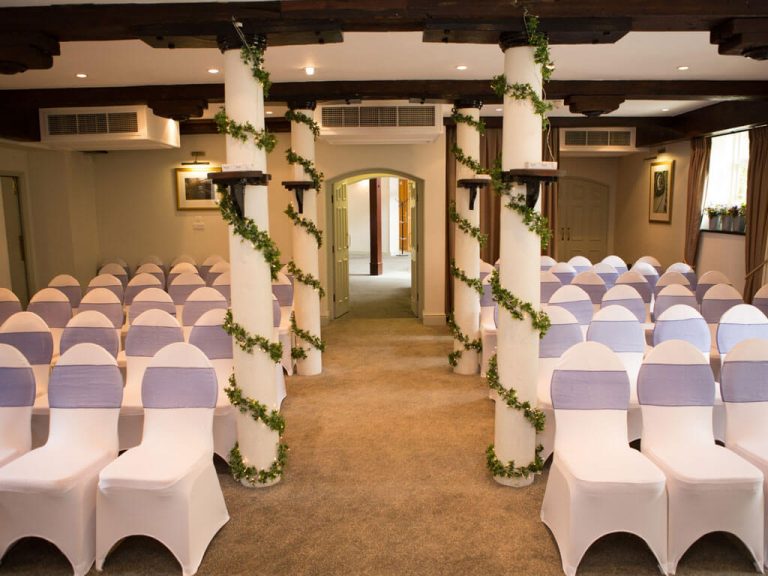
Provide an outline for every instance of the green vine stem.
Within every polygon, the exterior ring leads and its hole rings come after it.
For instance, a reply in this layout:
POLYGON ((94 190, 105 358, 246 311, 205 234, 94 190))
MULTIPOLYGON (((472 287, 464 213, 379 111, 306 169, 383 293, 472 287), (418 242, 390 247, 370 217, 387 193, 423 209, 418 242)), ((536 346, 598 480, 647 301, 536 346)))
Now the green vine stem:
POLYGON ((308 273, 305 273, 295 265, 294 261, 289 261, 287 268, 288 272, 293 276, 295 280, 312 288, 318 292, 320 297, 321 298, 325 297, 325 292, 321 285, 320 281, 308 273))
POLYGON ((275 460, 269 468, 265 470, 256 469, 256 467, 247 465, 241 454, 238 442, 231 450, 229 456, 229 464, 231 473, 234 479, 240 482, 244 481, 252 485, 261 484, 266 484, 282 476, 287 459, 288 446, 282 442, 278 444, 277 456, 275 460))
POLYGON ((268 354, 273 362, 277 363, 281 361, 283 352, 282 344, 278 342, 273 342, 266 338, 260 335, 252 335, 247 332, 244 327, 234 321, 231 309, 228 309, 224 321, 223 328, 229 335, 233 337, 240 348, 247 353, 252 353, 254 348, 258 348, 268 354))
POLYGON ((218 111, 214 117, 217 127, 219 133, 228 135, 242 142, 246 142, 251 138, 257 147, 264 150, 268 153, 273 151, 276 145, 277 140, 275 135, 268 132, 266 129, 258 130, 249 122, 239 123, 233 120, 228 117, 224 108, 218 111))
POLYGON ((285 421, 283 416, 276 410, 268 410, 267 406, 255 400, 243 396, 242 390, 237 384, 234 372, 229 379, 229 386, 224 390, 231 404, 243 414, 250 414, 253 420, 257 421, 261 421, 270 429, 282 435, 285 429, 285 421))
POLYGON ((526 8, 524 15, 524 20, 526 31, 528 44, 534 48, 534 62, 540 66, 541 75, 544 82, 550 80, 554 68, 554 64, 551 58, 547 36, 539 30, 539 18, 528 13, 526 8))
MULTIPOLYGON (((295 318, 295 313, 292 312, 290 319, 291 331, 295 334, 297 338, 310 344, 314 348, 321 352, 325 352, 325 343, 321 338, 309 332, 298 327, 295 318)), ((303 359, 307 358, 305 349, 301 347, 293 347, 291 353, 293 359, 303 359)))
POLYGON ((486 126, 484 120, 475 120, 472 116, 463 114, 459 112, 457 108, 453 108, 452 111, 451 118, 457 123, 463 123, 472 127, 481 134, 485 133, 486 126))
POLYGON ((309 219, 301 217, 291 204, 289 204, 284 212, 294 223, 294 224, 303 228, 311 235, 315 238, 318 248, 322 247, 322 232, 317 227, 314 222, 309 219))
POLYGON ((309 116, 297 110, 289 109, 284 116, 287 120, 307 125, 310 129, 315 140, 320 136, 320 128, 316 121, 309 116))
POLYGON ((552 103, 543 100, 533 88, 530 84, 522 83, 508 84, 505 74, 494 76, 491 83, 491 88, 499 97, 508 96, 518 101, 527 100, 531 103, 535 114, 539 115, 542 120, 542 130, 546 130, 549 126, 549 122, 546 113, 553 109, 552 103))
POLYGON ((489 360, 487 375, 487 379, 489 387, 496 392, 499 396, 509 407, 522 412, 526 419, 537 432, 543 432, 545 424, 545 415, 540 409, 533 407, 529 401, 520 402, 514 388, 507 389, 502 386, 499 380, 497 357, 495 353, 489 360))
POLYGON ((510 461, 505 466, 498 458, 496 454, 494 444, 490 444, 486 451, 486 465, 493 476, 507 478, 526 478, 531 474, 535 474, 540 473, 543 469, 544 463, 540 455, 543 450, 543 445, 537 445, 533 462, 529 463, 527 466, 517 467, 514 461, 510 461))
POLYGON ((266 49, 266 39, 260 38, 253 44, 244 43, 241 49, 241 59, 251 70, 254 79, 258 81, 262 86, 264 100, 268 97, 271 86, 270 73, 263 68, 264 58, 264 53, 266 49))
POLYGON ((449 363, 452 367, 456 367, 460 358, 462 357, 464 350, 473 350, 478 352, 482 352, 482 342, 480 338, 472 340, 462 332, 456 323, 452 313, 447 316, 446 322, 455 340, 456 340, 463 346, 463 350, 459 350, 455 350, 449 354, 449 363))
POLYGON ((309 176, 313 184, 313 188, 319 192, 321 188, 324 175, 316 169, 313 162, 299 155, 290 148, 286 151, 286 159, 290 165, 300 164, 309 176))
POLYGON ((453 144, 451 151, 458 162, 471 170, 476 174, 487 174, 491 173, 487 169, 483 168, 478 161, 466 155, 462 149, 457 144, 453 144))
POLYGON ((523 320, 526 315, 529 317, 533 328, 539 332, 540 339, 545 335, 551 324, 549 317, 544 311, 536 311, 531 303, 522 301, 501 285, 498 271, 494 270, 491 274, 490 283, 494 300, 503 308, 509 312, 512 317, 518 320, 523 320))
POLYGON ((277 275, 282 266, 280 259, 280 252, 275 243, 266 231, 259 229, 251 218, 241 218, 236 211, 231 195, 226 192, 220 195, 219 207, 223 218, 228 224, 233 226, 234 232, 244 240, 250 242, 256 250, 260 251, 270 268, 271 276, 273 280, 277 280, 277 275))
POLYGON ((456 265, 455 259, 451 259, 450 265, 450 269, 452 276, 461 281, 476 292, 481 296, 483 295, 483 286, 482 281, 478 278, 471 278, 466 275, 465 271, 460 268, 456 265))
POLYGON ((484 246, 488 239, 487 235, 482 233, 479 227, 474 227, 469 220, 464 218, 458 213, 456 203, 455 201, 451 201, 449 205, 449 218, 455 223, 456 223, 459 229, 466 234, 477 240, 481 247, 484 246))

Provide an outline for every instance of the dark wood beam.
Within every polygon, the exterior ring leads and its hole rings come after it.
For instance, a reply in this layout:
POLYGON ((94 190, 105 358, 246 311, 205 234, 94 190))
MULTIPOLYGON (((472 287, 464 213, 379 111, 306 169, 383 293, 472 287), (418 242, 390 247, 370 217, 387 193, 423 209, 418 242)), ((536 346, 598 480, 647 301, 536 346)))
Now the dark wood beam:
POLYGON ((636 99, 643 100, 685 100, 764 99, 768 98, 768 82, 764 81, 653 81, 635 80, 613 81, 591 81, 575 80, 571 81, 553 80, 544 85, 548 99, 564 99, 570 95, 581 94, 600 96, 622 95, 628 100, 636 99))
POLYGON ((691 138, 695 136, 714 134, 725 132, 740 128, 748 128, 768 124, 768 101, 750 101, 748 102, 723 102, 673 117, 668 120, 667 125, 681 134, 683 138, 691 138))
POLYGON ((370 261, 369 272, 372 277, 383 274, 382 245, 381 239, 382 235, 381 184, 381 180, 377 178, 369 179, 369 224, 370 246, 370 261))

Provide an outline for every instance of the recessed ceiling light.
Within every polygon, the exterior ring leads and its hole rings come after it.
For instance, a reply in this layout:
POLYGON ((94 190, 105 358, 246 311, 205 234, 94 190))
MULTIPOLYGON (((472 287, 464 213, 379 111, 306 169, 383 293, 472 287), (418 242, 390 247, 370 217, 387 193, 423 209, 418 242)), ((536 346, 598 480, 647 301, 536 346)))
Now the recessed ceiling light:
POLYGON ((677 70, 681 71, 685 71, 689 70, 689 66, 682 65, 684 66, 679 66, 678 65, 677 70))
POLYGON ((456 68, 457 70, 462 71, 467 70, 468 67, 465 65, 457 65, 456 68))
POLYGON ((83 73, 77 73, 76 76, 77 78, 81 78, 82 79, 87 78, 87 74, 83 73))
POLYGON ((306 75, 311 76, 315 74, 315 68, 312 66, 307 66, 304 68, 306 75))
POLYGON ((670 111, 670 108, 662 108, 661 110, 662 112, 666 112, 670 111))
POLYGON ((499 112, 503 111, 503 108, 496 108, 496 112, 499 112))
POLYGON ((273 113, 273 111, 269 111, 269 110, 264 113, 267 115, 272 115, 273 113))
POLYGON ((217 74, 219 73, 219 69, 215 68, 211 68, 206 71, 211 74, 217 74))

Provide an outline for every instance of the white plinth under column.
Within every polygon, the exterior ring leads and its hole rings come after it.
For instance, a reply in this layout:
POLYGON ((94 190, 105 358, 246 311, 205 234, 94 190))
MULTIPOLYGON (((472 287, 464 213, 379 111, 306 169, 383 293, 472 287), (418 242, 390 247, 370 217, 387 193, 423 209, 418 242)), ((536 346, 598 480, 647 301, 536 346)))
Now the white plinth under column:
MULTIPOLYGON (((506 389, 514 388, 521 402, 529 401, 535 407, 538 372, 538 357, 539 335, 526 314, 524 320, 516 320, 500 306, 497 330, 497 357, 500 384, 506 389)), ((526 228, 520 215, 502 206, 500 221, 500 284, 523 301, 531 302, 537 311, 540 305, 539 272, 540 237, 526 228)), ((504 108, 502 168, 506 170, 525 168, 527 162, 541 161, 542 124, 540 116, 536 115, 530 102, 515 100, 505 95, 504 108)), ((508 407, 503 400, 497 400, 495 416, 495 448, 497 457, 504 465, 513 460, 518 468, 526 466, 535 459, 536 431, 524 417, 522 412, 508 407)), ((512 47, 505 51, 505 75, 509 84, 528 83, 540 94, 541 80, 537 65, 533 61, 533 47, 512 47)), ((518 487, 533 483, 534 476, 530 475, 526 478, 494 478, 501 484, 518 487)), ((510 192, 514 197, 525 194, 525 185, 515 185, 510 192)))
MULTIPOLYGON (((231 301, 234 321, 242 326, 250 333, 274 340, 272 308, 271 272, 268 264, 261 253, 248 242, 233 234, 230 226, 231 301)), ((241 61, 239 50, 230 50, 225 53, 225 108, 229 117, 239 123, 249 122, 258 130, 264 129, 263 100, 262 86, 252 76, 250 68, 241 61)), ((274 361, 265 353, 256 347, 250 355, 234 345, 234 366, 237 382, 244 396, 259 401, 270 409, 278 409, 274 361)), ((238 412, 238 441, 244 464, 265 470, 271 467, 276 458, 279 435, 262 423, 238 412)), ((267 162, 264 150, 256 147, 250 138, 246 144, 227 135, 226 140, 227 163, 222 171, 258 170, 266 173, 267 162)), ((262 230, 269 231, 267 186, 249 186, 244 189, 244 214, 262 230)), ((265 486, 279 482, 279 477, 270 483, 256 486, 265 486)), ((247 487, 252 485, 242 481, 247 487)))

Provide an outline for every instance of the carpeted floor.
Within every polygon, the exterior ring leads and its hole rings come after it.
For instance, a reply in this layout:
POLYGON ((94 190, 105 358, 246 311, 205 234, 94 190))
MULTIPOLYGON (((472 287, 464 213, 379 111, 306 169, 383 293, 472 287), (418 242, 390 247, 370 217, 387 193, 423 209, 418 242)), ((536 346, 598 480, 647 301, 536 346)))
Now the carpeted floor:
MULTIPOLYGON (((291 449, 285 475, 280 483, 268 489, 247 489, 234 482, 220 463, 220 479, 231 518, 210 545, 198 575, 427 575, 562 575, 557 547, 538 517, 547 477, 546 472, 529 488, 513 489, 496 484, 485 469, 484 451, 493 438, 493 408, 483 379, 452 375, 445 358, 452 345, 446 329, 425 327, 415 318, 357 318, 351 314, 323 329, 328 346, 322 376, 287 378, 288 396, 282 407, 287 423, 285 438, 291 449)), ((579 575, 657 575, 653 556, 637 537, 613 534, 594 545, 581 564, 579 575)), ((680 563, 678 575, 754 574, 745 551, 727 536, 713 535, 699 541, 680 563)), ((130 538, 119 546, 106 561, 105 574, 141 576, 178 575, 181 571, 170 552, 148 538, 130 538)), ((7 554, 0 569, 0 575, 71 574, 65 559, 50 545, 38 540, 23 540, 7 554)))

